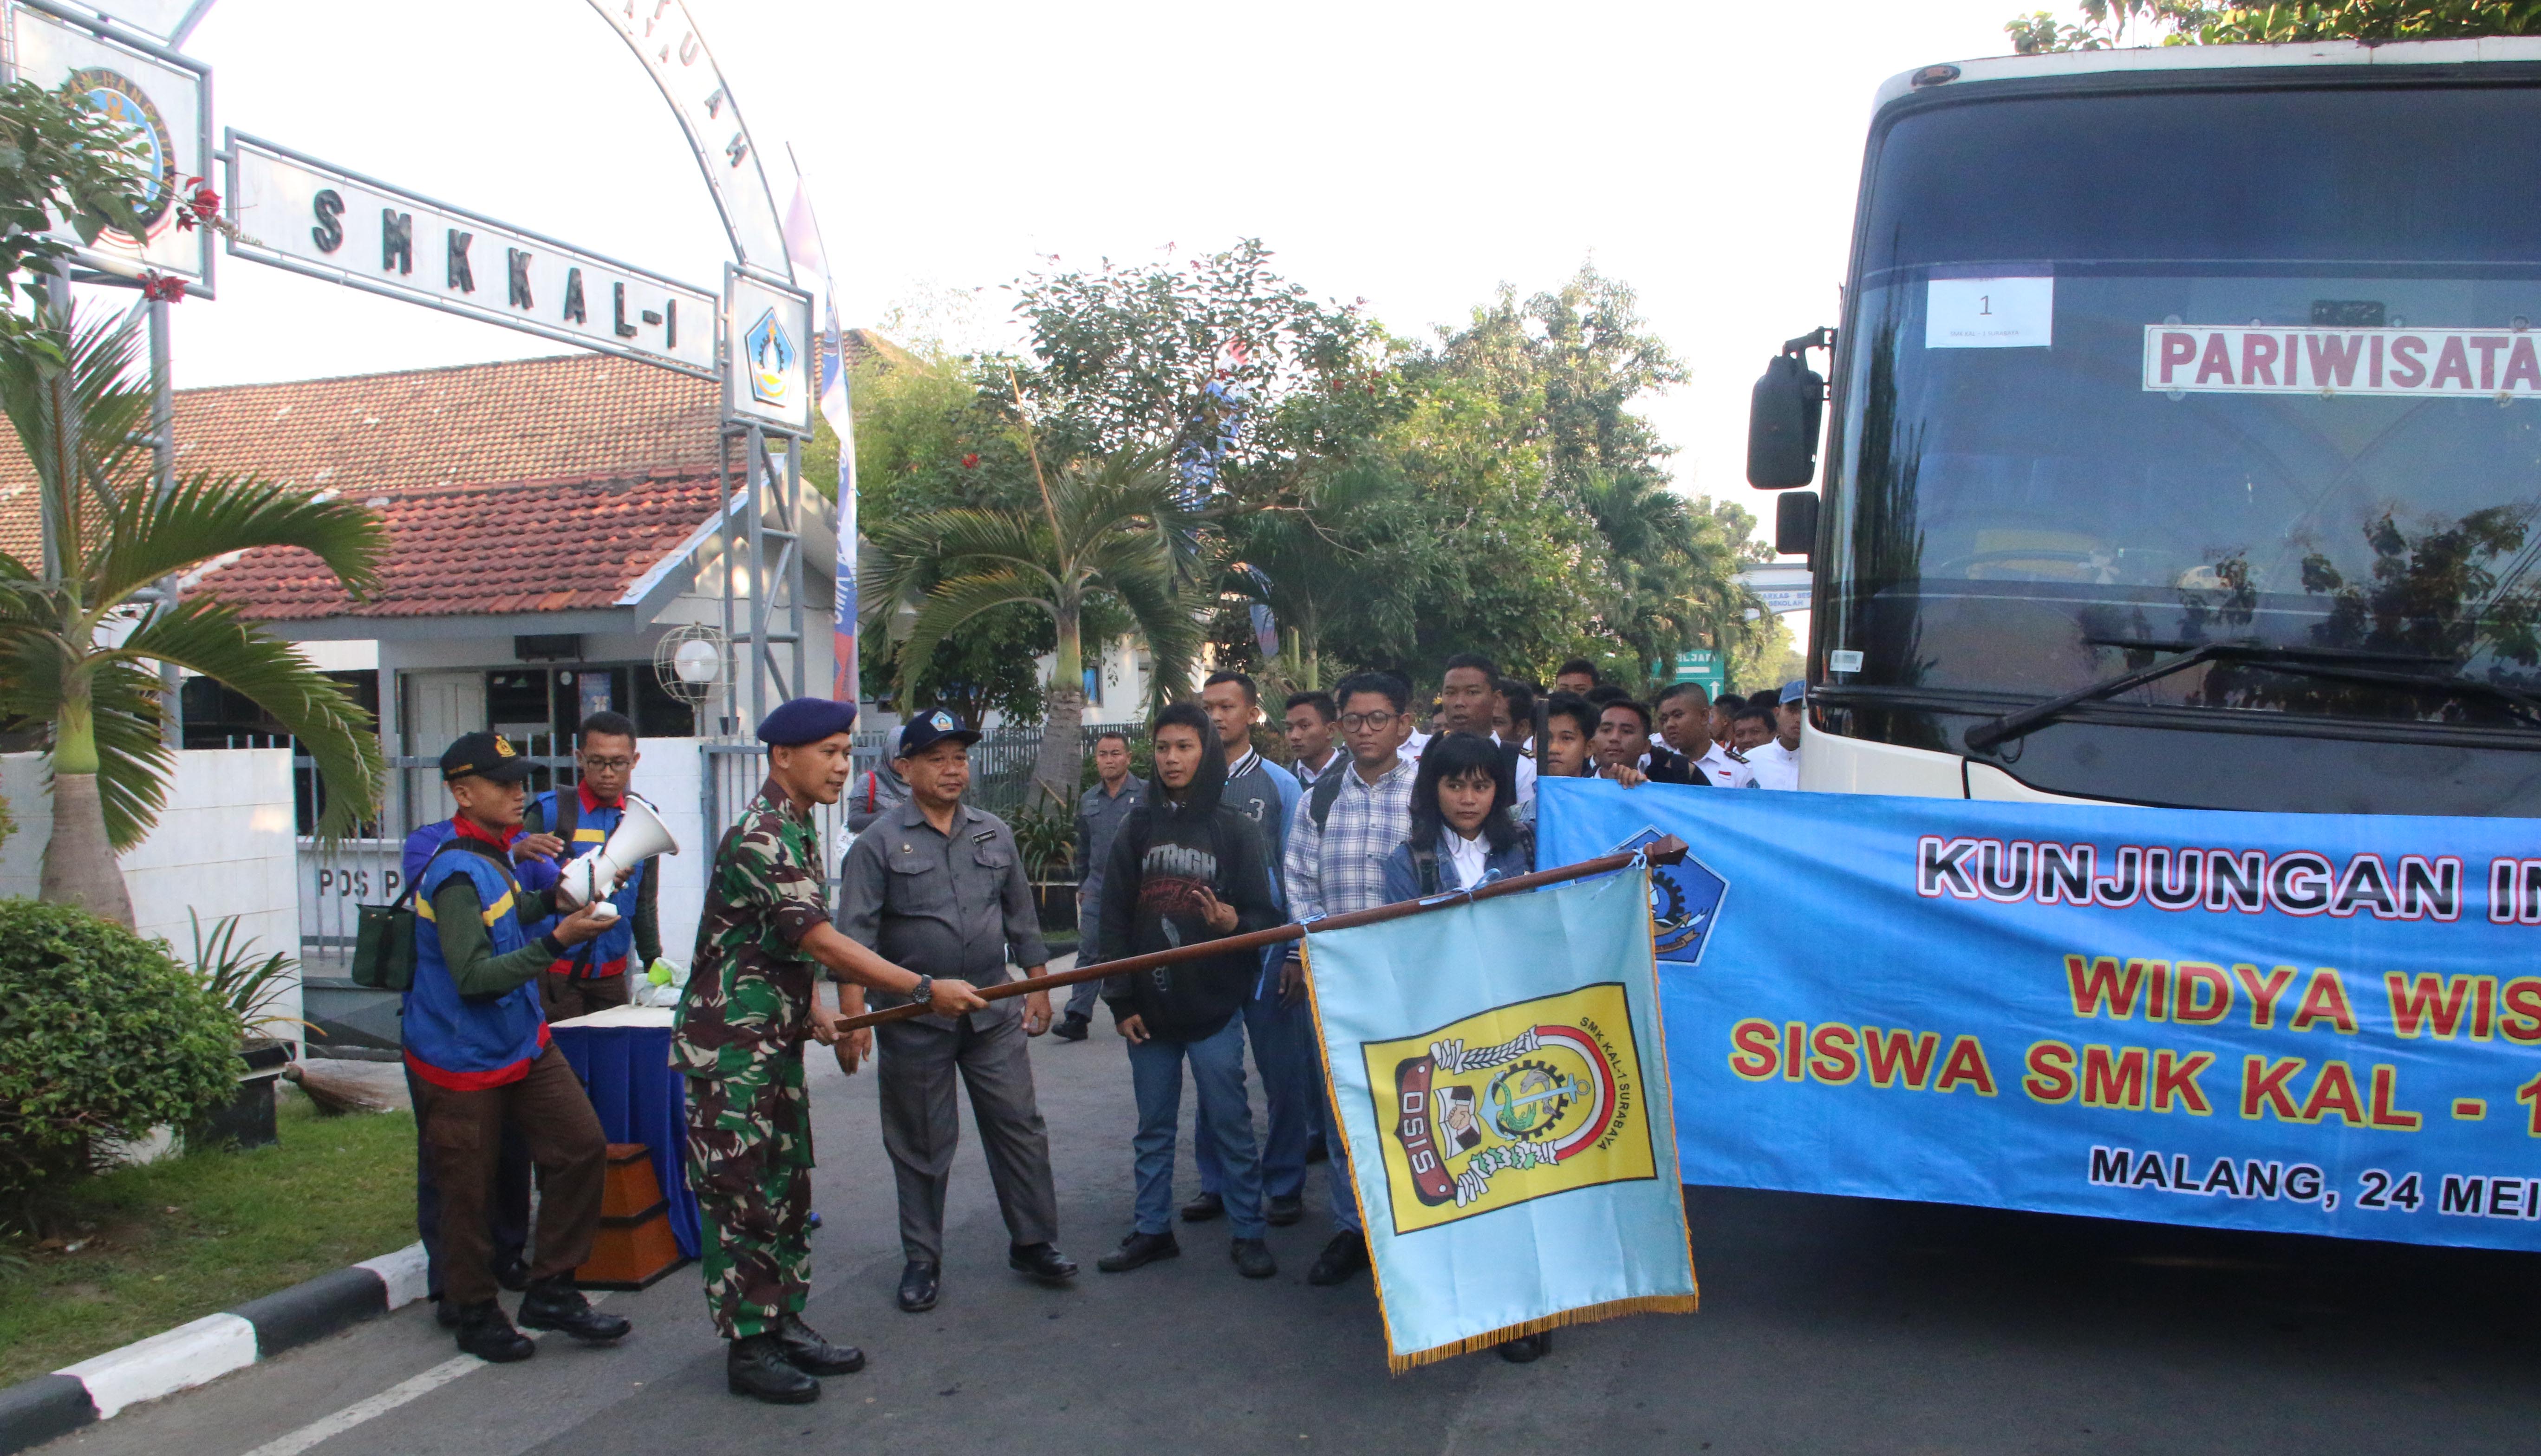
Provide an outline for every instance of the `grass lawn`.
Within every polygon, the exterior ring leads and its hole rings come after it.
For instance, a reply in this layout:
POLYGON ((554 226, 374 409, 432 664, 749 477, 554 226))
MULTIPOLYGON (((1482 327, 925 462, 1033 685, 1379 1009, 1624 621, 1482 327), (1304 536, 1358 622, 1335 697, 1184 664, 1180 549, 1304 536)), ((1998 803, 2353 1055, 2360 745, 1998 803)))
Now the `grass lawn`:
POLYGON ((109 1173, 66 1196, 76 1250, 35 1250, 18 1277, 0 1277, 0 1386, 43 1373, 413 1241, 414 1128, 407 1112, 321 1118, 304 1095, 285 1084, 278 1100, 279 1145, 250 1152, 200 1152, 109 1173))

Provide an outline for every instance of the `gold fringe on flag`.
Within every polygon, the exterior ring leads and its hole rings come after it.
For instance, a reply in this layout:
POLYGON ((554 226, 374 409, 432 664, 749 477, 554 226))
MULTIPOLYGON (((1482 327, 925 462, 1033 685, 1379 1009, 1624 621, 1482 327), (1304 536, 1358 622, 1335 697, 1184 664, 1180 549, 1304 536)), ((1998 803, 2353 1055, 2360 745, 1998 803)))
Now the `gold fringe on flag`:
POLYGON ((1425 1349, 1402 1353, 1388 1349, 1389 1373, 1400 1375, 1417 1367, 1468 1354, 1490 1350, 1509 1341, 1573 1325, 1592 1323, 1622 1316, 1644 1313, 1692 1314, 1699 1310, 1699 1289, 1695 1294, 1638 1296, 1572 1308, 1425 1349))

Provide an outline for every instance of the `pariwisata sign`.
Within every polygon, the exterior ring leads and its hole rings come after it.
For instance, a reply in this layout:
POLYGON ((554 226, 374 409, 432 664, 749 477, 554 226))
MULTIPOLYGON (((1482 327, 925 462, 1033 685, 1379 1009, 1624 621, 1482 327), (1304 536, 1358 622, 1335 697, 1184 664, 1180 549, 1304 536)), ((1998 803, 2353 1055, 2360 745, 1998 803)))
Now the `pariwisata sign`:
POLYGON ((2541 396, 2541 360, 2532 331, 2520 328, 2390 328, 2344 329, 2206 327, 2161 325, 2145 328, 2142 387, 2148 392, 2354 395, 2512 399, 2541 396))

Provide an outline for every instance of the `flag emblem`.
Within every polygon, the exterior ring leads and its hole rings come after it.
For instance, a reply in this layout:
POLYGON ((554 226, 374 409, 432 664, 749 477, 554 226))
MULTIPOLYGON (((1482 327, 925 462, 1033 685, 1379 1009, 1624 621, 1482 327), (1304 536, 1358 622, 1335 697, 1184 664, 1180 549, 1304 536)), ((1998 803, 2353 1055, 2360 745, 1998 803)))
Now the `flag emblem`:
POLYGON ((1607 1184, 1655 1178, 1657 1161, 1646 1117, 1640 1058, 1621 983, 1606 983, 1497 1007, 1419 1036, 1361 1045, 1378 1121, 1397 1237, 1533 1200, 1607 1184))

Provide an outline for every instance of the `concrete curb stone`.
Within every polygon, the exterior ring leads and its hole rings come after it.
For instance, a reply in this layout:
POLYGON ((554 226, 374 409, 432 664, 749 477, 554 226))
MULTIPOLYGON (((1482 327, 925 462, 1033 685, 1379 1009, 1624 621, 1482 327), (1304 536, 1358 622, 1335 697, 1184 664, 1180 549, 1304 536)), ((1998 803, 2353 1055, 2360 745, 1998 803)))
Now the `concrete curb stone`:
POLYGON ((423 1298, 426 1282, 424 1251, 418 1243, 186 1324, 45 1375, 0 1389, 0 1456, 9 1456, 119 1413, 128 1406, 174 1394, 423 1298))

